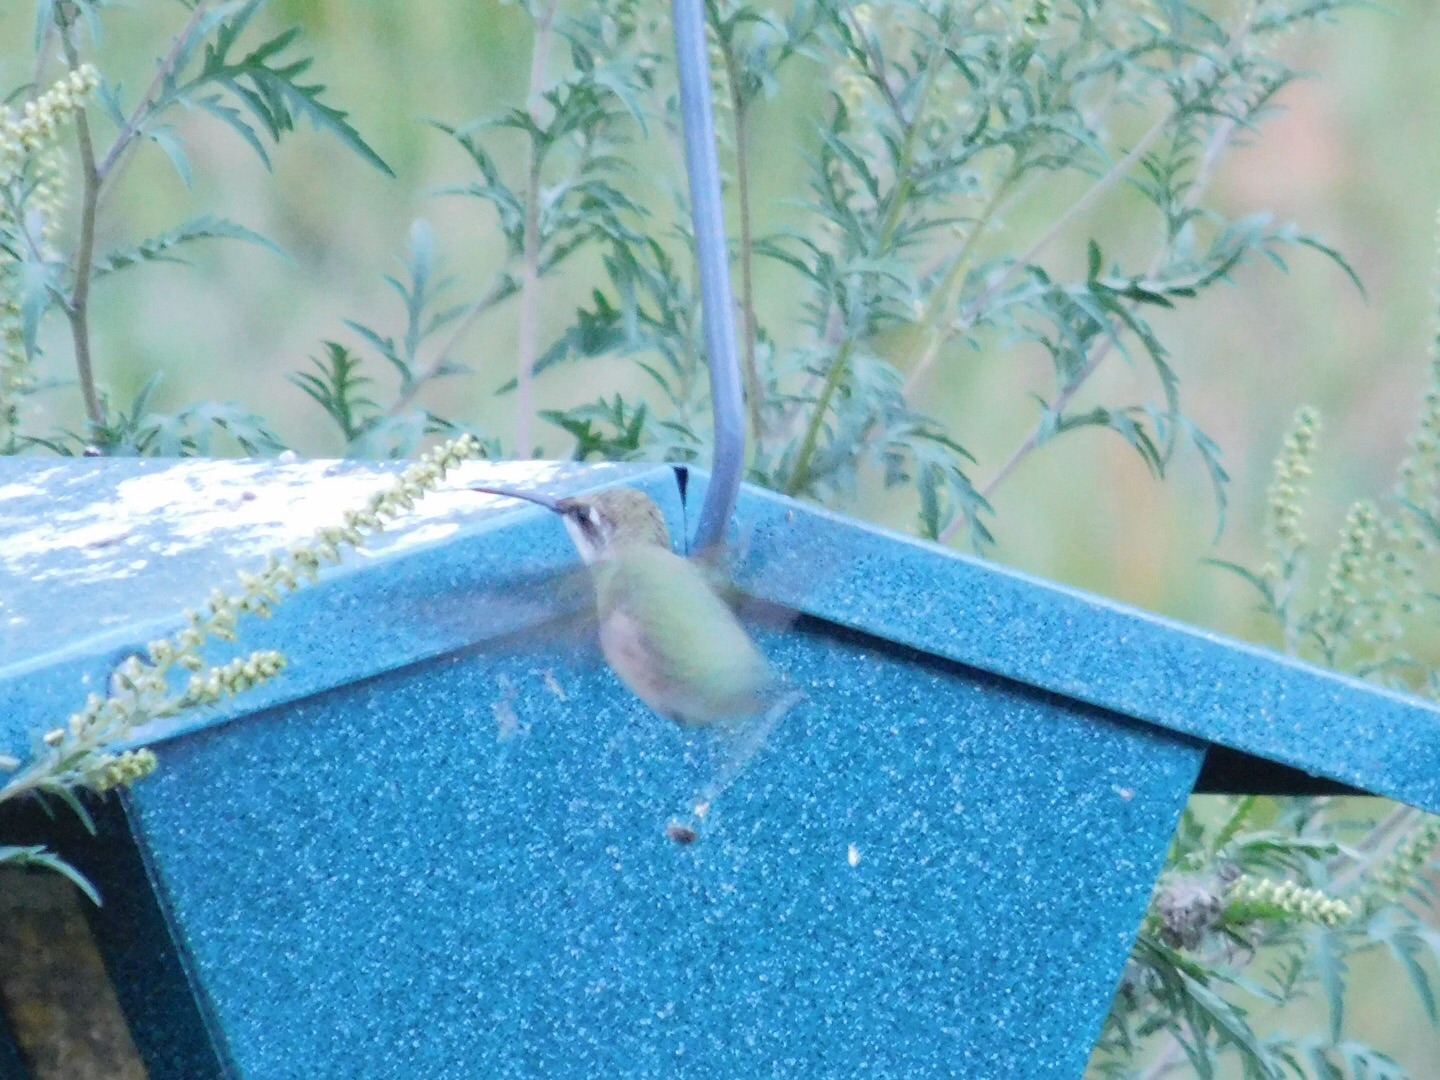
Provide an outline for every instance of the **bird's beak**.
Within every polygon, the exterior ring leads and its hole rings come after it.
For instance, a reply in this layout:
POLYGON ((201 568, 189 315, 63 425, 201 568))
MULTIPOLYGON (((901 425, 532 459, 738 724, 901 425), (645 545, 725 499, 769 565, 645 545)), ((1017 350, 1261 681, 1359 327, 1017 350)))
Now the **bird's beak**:
POLYGON ((533 503, 542 506, 564 517, 565 511, 559 501, 550 496, 537 493, 520 491, 506 488, 475 485, 467 490, 517 499, 533 503))

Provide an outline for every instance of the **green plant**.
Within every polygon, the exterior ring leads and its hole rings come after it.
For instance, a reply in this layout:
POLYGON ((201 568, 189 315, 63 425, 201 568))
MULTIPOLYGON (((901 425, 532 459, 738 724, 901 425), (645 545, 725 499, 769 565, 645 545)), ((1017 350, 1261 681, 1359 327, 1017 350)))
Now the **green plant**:
MULTIPOLYGON (((407 324, 398 339, 354 320, 345 323, 393 368, 399 380, 393 399, 384 407, 372 397, 375 380, 365 373, 365 359, 341 343, 325 341, 325 356, 311 359, 315 370, 294 373, 289 378, 312 398, 339 428, 345 456, 382 459, 411 457, 427 435, 456 433, 462 426, 414 403, 421 390, 437 380, 467 373, 469 369, 450 356, 458 334, 453 329, 445 345, 422 357, 422 352, 440 332, 458 321, 462 326, 514 292, 515 282, 503 275, 489 296, 478 302, 435 310, 441 299, 454 287, 453 279, 440 276, 430 224, 418 220, 411 229, 403 279, 387 275, 385 281, 403 301, 407 324)), ((499 449, 492 440, 483 445, 492 456, 499 449)))
MULTIPOLYGON (((1249 1077, 1404 1077, 1407 1072, 1376 1048, 1344 1034, 1349 966, 1360 955, 1383 949, 1406 975, 1432 1024, 1440 1025, 1432 965, 1440 961, 1440 933, 1433 928, 1434 888, 1426 875, 1440 865, 1440 819, 1411 808, 1394 806, 1377 822, 1357 800, 1244 798, 1191 806, 1175 840, 1091 1069, 1091 1076, 1161 1078, 1186 1062, 1201 1077, 1220 1076, 1232 1061, 1249 1077), (1249 1017, 1256 1007, 1278 1009, 1315 995, 1323 999, 1330 1020, 1323 1036, 1259 1035, 1249 1017)), ((1317 585, 1312 584, 1302 505, 1318 448, 1320 421, 1315 409, 1300 408, 1274 466, 1266 514, 1267 562, 1257 571, 1220 561, 1254 587, 1286 651, 1400 690, 1437 697, 1440 669, 1417 652, 1429 646, 1427 616, 1438 597, 1426 587, 1440 546, 1440 352, 1436 346, 1415 432, 1389 498, 1352 505, 1317 585)))
POLYGON ((101 208, 138 147, 148 141, 164 152, 187 185, 192 181, 186 148, 168 118, 179 110, 200 111, 230 128, 269 166, 266 143, 278 143, 302 118, 339 139, 376 168, 390 170, 346 121, 346 114, 324 101, 324 87, 302 81, 312 61, 293 55, 294 28, 250 45, 241 45, 264 0, 227 3, 199 0, 181 3, 190 12, 139 98, 129 103, 85 55, 96 46, 108 0, 39 0, 36 16, 35 80, 57 65, 66 72, 45 92, 36 84, 15 92, 23 107, 0 114, 0 393, 0 449, 10 454, 38 444, 58 453, 212 453, 211 430, 220 430, 247 454, 283 449, 264 419, 237 405, 200 402, 173 416, 151 415, 147 408, 153 380, 126 412, 110 402, 97 377, 91 321, 92 290, 101 280, 146 263, 183 260, 183 250, 200 241, 231 238, 280 250, 268 239, 226 218, 203 214, 155 236, 105 249, 99 246, 101 208), (86 422, 83 430, 32 434, 23 429, 21 405, 25 396, 47 387, 58 375, 40 376, 43 323, 53 314, 65 319, 86 422), (73 124, 79 204, 72 242, 62 250, 63 179, 68 173, 59 152, 63 124, 73 124), (99 142, 99 124, 84 102, 92 96, 114 132, 107 144, 99 142))
MULTIPOLYGON (((1345 0, 1214 5, 1096 0, 871 4, 802 0, 782 15, 747 3, 710 3, 713 70, 731 188, 743 367, 749 393, 750 479, 792 494, 835 503, 872 484, 910 489, 924 536, 988 540, 988 498, 1034 451, 1071 432, 1094 427, 1119 433, 1158 475, 1187 443, 1207 465, 1223 515, 1226 477, 1218 448, 1184 413, 1178 373, 1145 313, 1194 301, 1259 257, 1276 262, 1296 244, 1339 256, 1309 236, 1261 216, 1234 220, 1205 203, 1210 176, 1236 136, 1254 128, 1295 72, 1269 54, 1276 39, 1346 7, 1345 0), (969 355, 1043 357, 1050 371, 1032 430, 981 484, 967 435, 922 407, 934 380, 969 355), (756 118, 782 108, 814 115, 814 135, 803 148, 807 194, 761 210, 752 155, 756 118), (1115 354, 1137 362, 1130 400, 1103 400, 1092 377, 1115 354), (759 274, 789 275, 794 299, 778 322, 756 295, 759 274), (1089 211, 1102 201, 1127 208, 1123 236, 1089 211)), ((345 454, 404 457, 428 438, 468 428, 463 418, 422 405, 426 389, 440 378, 494 379, 463 362, 462 340, 508 304, 519 330, 513 378, 489 383, 515 400, 515 437, 485 443, 491 451, 530 456, 537 383, 561 366, 620 358, 644 373, 650 387, 537 414, 573 440, 573 454, 705 460, 710 445, 708 398, 682 178, 671 169, 636 169, 678 136, 665 7, 656 0, 575 5, 529 0, 534 29, 525 100, 462 126, 434 125, 466 155, 475 177, 439 192, 489 205, 506 256, 490 283, 460 302, 424 223, 413 229, 403 277, 387 279, 404 303, 402 331, 351 321, 362 348, 334 340, 293 379, 334 421, 345 454), (542 323, 543 300, 563 273, 591 278, 590 299, 557 323, 542 323), (389 365, 395 389, 383 389, 367 352, 389 365)), ((207 214, 150 239, 102 253, 95 242, 102 201, 141 142, 155 143, 188 181, 191 166, 169 113, 184 106, 225 123, 268 163, 267 149, 306 117, 379 168, 386 167, 306 74, 293 29, 244 45, 262 0, 217 5, 200 0, 158 64, 152 83, 129 107, 82 55, 107 16, 109 4, 40 3, 36 71, 64 63, 57 116, 73 120, 80 191, 74 242, 64 253, 38 242, 58 216, 59 157, 28 143, 5 187, 0 289, 7 297, 4 431, 10 449, 136 453, 276 452, 286 442, 270 421, 241 406, 200 401, 168 417, 149 413, 149 385, 127 409, 110 404, 95 377, 89 295, 98 279, 217 237, 271 243, 225 218, 207 214), (28 432, 15 403, 54 378, 37 374, 42 321, 56 311, 68 322, 85 430, 28 432), (93 92, 116 131, 107 149, 97 150, 82 93, 93 92)), ((54 150, 59 130, 49 125, 41 142, 54 150)))
MULTIPOLYGON (((1185 442, 1206 462, 1223 513, 1225 476, 1217 447, 1183 412, 1179 376, 1144 312, 1192 301, 1258 257, 1279 263, 1284 248, 1300 245, 1340 258, 1313 238, 1262 216, 1233 221, 1203 202, 1216 163, 1238 134, 1254 127, 1295 72, 1267 54, 1277 37, 1337 12, 1344 3, 1245 4, 1216 15, 1210 5, 1078 2, 857 4, 803 0, 783 15, 740 2, 709 4, 713 54, 733 193, 743 368, 750 398, 751 480, 792 494, 834 503, 871 480, 914 489, 922 534, 949 538, 965 527, 977 544, 988 539, 988 496, 1037 448, 1080 428, 1105 428, 1122 436, 1159 475, 1185 442), (1033 430, 983 486, 973 482, 974 461, 962 435, 920 407, 935 372, 969 353, 1046 355, 1052 375, 1033 430), (750 151, 753 117, 769 97, 800 104, 789 78, 799 67, 829 83, 808 154, 808 195, 782 215, 757 213, 750 151), (1154 389, 1133 402, 1104 403, 1087 394, 1094 373, 1115 353, 1148 365, 1154 389), (762 260, 794 274, 795 314, 778 327, 763 322, 754 282, 762 260), (1128 216, 1126 238, 1097 236, 1090 207, 1125 190, 1144 209, 1128 216), (1078 181, 1082 188, 1068 204, 1048 200, 1046 189, 1078 181), (1082 271, 1066 269, 1084 251, 1082 271)), ((683 217, 653 208, 684 201, 677 176, 650 183, 627 167, 620 149, 657 130, 675 137, 674 81, 664 75, 660 5, 617 0, 567 13, 551 0, 524 5, 536 24, 528 101, 460 128, 441 126, 470 157, 478 179, 447 190, 491 204, 510 257, 486 300, 516 297, 521 340, 515 380, 518 456, 529 454, 532 383, 560 365, 620 356, 645 371, 651 390, 542 414, 575 439, 575 454, 705 460, 710 434, 689 234, 683 217), (585 247, 598 249, 602 271, 590 300, 542 346, 534 316, 548 279, 585 247), (559 47, 569 51, 562 73, 551 75, 559 47)))

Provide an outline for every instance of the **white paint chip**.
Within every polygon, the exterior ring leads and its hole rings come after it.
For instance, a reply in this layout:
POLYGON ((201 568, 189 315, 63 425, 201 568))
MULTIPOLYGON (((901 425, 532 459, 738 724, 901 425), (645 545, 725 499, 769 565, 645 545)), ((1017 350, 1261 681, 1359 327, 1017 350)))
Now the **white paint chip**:
MULTIPOLYGON (((0 571, 36 581, 62 576, 71 583, 96 582, 134 576, 151 561, 202 548, 221 548, 237 560, 258 557, 308 539, 319 527, 341 524, 347 511, 363 507, 371 495, 389 486, 391 477, 364 472, 336 473, 334 461, 320 460, 283 465, 241 461, 190 459, 118 482, 113 496, 70 511, 23 519, 0 540, 0 571), (68 550, 86 559, 85 567, 54 567, 55 556, 68 550)), ((484 462, 465 463, 451 472, 441 489, 431 492, 389 530, 368 540, 372 553, 440 542, 460 529, 458 521, 443 521, 504 501, 499 497, 468 491, 469 484, 486 483, 520 487, 548 482, 568 466, 564 463, 539 461, 496 464, 484 462)), ((0 488, 0 498, 44 496, 43 474, 26 483, 12 483, 0 488)))
POLYGON ((24 497, 43 495, 43 489, 33 484, 19 483, 0 485, 0 500, 24 497))

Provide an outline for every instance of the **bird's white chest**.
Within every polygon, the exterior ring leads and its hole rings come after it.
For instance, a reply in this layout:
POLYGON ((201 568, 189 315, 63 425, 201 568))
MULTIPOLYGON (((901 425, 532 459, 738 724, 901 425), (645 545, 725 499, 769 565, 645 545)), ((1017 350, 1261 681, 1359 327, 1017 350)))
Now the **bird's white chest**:
POLYGON ((664 666, 641 623, 623 609, 617 609, 602 620, 599 630, 600 643, 607 662, 627 686, 650 707, 664 716, 686 724, 683 690, 664 675, 664 666))

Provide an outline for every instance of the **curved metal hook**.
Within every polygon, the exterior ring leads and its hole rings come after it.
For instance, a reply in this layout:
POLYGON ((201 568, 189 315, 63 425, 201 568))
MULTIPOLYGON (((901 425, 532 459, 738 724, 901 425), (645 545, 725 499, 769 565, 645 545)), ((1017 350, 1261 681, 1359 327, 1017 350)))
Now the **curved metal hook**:
POLYGON ((723 540, 735 507, 744 466, 746 434, 731 285, 711 93, 709 61, 705 37, 705 0, 673 0, 673 18, 693 225, 696 243, 714 422, 714 451, 710 481, 691 550, 701 551, 723 540))

